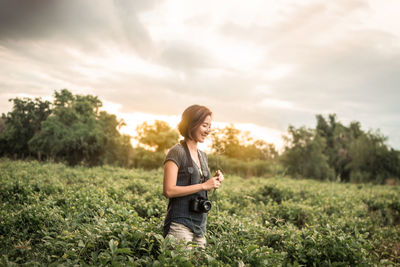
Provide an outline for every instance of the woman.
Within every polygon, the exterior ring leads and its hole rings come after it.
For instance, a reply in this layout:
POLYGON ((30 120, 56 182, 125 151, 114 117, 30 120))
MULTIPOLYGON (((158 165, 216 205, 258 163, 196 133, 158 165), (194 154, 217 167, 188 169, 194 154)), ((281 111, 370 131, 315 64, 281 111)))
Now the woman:
POLYGON ((164 172, 163 193, 169 200, 167 214, 164 223, 164 236, 171 235, 178 239, 188 242, 193 242, 204 249, 206 242, 204 235, 206 228, 207 211, 211 207, 211 203, 207 202, 209 190, 219 188, 224 178, 221 172, 218 170, 214 177, 210 178, 207 157, 205 153, 197 148, 198 142, 203 143, 205 139, 210 133, 212 113, 207 107, 198 105, 192 105, 183 112, 181 121, 178 126, 179 132, 185 138, 181 142, 170 149, 164 161, 164 172))

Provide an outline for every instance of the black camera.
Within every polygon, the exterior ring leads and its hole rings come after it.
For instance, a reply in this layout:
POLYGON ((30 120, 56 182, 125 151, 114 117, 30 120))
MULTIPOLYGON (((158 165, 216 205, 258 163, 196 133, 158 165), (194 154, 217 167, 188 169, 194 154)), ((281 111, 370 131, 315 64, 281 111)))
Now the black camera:
POLYGON ((212 206, 211 201, 208 200, 208 199, 201 197, 197 197, 195 198, 190 200, 189 207, 190 211, 202 213, 206 213, 210 210, 212 206))

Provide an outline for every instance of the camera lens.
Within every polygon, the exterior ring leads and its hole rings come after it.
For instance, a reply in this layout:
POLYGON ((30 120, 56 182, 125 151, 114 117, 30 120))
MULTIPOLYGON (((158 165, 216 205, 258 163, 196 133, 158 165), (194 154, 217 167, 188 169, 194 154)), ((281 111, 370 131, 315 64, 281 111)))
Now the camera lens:
POLYGON ((205 202, 204 200, 203 207, 205 211, 209 211, 211 209, 211 205, 212 206, 210 201, 206 200, 205 202))

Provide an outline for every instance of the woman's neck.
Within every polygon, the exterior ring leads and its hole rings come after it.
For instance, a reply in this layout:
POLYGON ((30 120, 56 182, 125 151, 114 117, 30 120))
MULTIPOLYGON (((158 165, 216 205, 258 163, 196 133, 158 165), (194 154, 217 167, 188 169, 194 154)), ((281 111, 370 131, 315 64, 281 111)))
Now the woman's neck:
POLYGON ((198 145, 197 141, 192 140, 188 139, 186 140, 185 140, 188 147, 190 151, 197 152, 197 143, 198 145))

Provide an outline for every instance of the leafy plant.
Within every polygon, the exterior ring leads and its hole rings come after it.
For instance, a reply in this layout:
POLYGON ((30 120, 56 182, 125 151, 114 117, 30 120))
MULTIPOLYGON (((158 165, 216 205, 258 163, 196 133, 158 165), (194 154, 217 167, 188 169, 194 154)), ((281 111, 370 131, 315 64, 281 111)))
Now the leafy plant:
POLYGON ((399 216, 400 188, 396 186, 358 185, 310 180, 297 180, 285 177, 244 179, 238 176, 226 175, 222 187, 209 195, 214 205, 208 216, 207 245, 205 251, 195 247, 190 250, 168 238, 162 238, 162 227, 168 200, 162 196, 162 171, 129 170, 110 166, 96 167, 69 167, 63 164, 0 160, 0 266, 78 265, 101 266, 303 266, 393 266, 400 263, 398 251, 400 240, 399 216))

